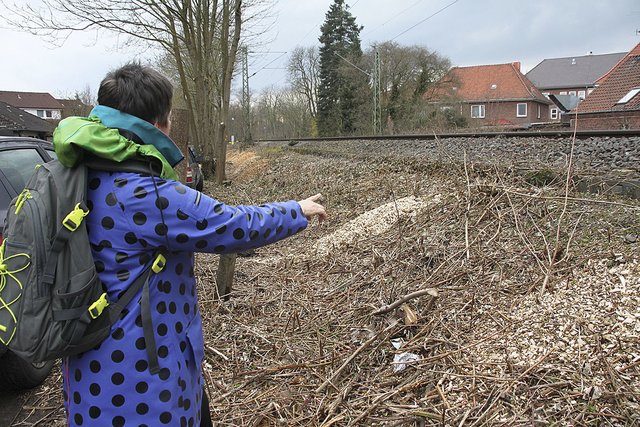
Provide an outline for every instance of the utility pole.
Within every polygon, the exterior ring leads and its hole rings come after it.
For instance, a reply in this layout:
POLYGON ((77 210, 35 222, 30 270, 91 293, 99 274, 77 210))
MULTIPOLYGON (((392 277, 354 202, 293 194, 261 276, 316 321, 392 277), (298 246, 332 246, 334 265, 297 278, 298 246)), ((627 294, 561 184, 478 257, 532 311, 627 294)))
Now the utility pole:
POLYGON ((377 47, 375 47, 374 56, 373 80, 372 84, 373 100, 373 134, 376 135, 381 134, 382 130, 381 116, 381 102, 380 98, 381 94, 381 84, 380 80, 381 74, 381 68, 379 51, 377 47))
POLYGON ((243 142, 251 142, 252 140, 251 132, 250 101, 249 81, 248 62, 248 50, 247 46, 243 46, 242 49, 243 54, 242 73, 242 96, 243 120, 243 142))

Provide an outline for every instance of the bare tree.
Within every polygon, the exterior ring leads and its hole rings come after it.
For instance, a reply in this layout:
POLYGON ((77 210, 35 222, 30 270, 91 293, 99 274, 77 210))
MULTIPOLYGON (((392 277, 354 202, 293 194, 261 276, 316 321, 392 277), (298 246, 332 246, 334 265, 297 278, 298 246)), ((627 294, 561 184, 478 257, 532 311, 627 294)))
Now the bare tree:
POLYGON ((305 48, 299 46, 294 49, 290 57, 287 68, 291 83, 293 89, 305 98, 309 112, 315 120, 317 113, 317 91, 319 83, 319 54, 317 46, 305 48))
POLYGON ((375 47, 379 50, 381 61, 381 73, 382 101, 383 109, 386 113, 388 130, 413 130, 418 126, 423 113, 425 100, 424 95, 431 88, 445 75, 450 68, 450 60, 422 46, 402 46, 392 42, 386 42, 367 50, 366 55, 369 62, 373 67, 373 56, 375 47))
POLYGON ((252 108, 252 126, 254 135, 261 139, 274 139, 306 137, 313 133, 314 121, 308 110, 307 101, 305 97, 291 88, 279 88, 272 86, 263 89, 255 99, 255 103, 252 108))
POLYGON ((243 25, 243 17, 248 7, 260 4, 262 0, 104 0, 100 2, 88 2, 84 0, 41 0, 42 7, 36 8, 28 4, 7 6, 3 1, 3 5, 15 14, 10 21, 15 27, 34 34, 43 35, 59 41, 64 40, 71 32, 95 29, 128 35, 131 41, 140 41, 160 48, 173 59, 186 106, 191 111, 190 120, 192 142, 204 149, 206 157, 217 157, 216 179, 219 184, 224 180, 226 151, 225 131, 229 108, 231 82, 243 25))
POLYGON ((86 84, 82 90, 76 90, 72 92, 65 92, 58 94, 57 99, 63 106, 62 117, 65 118, 71 116, 87 116, 95 105, 97 105, 97 93, 92 90, 90 85, 86 84))

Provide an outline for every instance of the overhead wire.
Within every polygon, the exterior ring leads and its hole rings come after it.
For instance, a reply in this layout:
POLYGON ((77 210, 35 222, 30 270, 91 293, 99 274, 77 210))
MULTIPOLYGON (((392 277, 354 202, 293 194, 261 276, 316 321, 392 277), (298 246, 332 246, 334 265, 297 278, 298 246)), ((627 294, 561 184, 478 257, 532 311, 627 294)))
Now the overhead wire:
MULTIPOLYGON (((455 0, 442 8, 401 32, 389 41, 393 41, 442 12, 457 3, 460 0, 455 0)), ((375 31, 387 24, 424 0, 418 0, 413 3, 387 20, 381 25, 370 31, 371 32, 375 31)), ((278 69, 276 68, 266 68, 268 67, 287 53, 286 51, 251 74, 249 77, 253 77, 259 72, 266 69, 278 69)), ((319 23, 310 28, 308 32, 297 42, 300 43, 306 39, 313 31, 320 27, 321 23, 319 23)), ((347 5, 350 10, 357 5, 361 0, 357 0, 351 5, 347 5)), ((278 82, 282 80, 285 77, 278 79, 278 82)))
MULTIPOLYGON (((259 72, 266 69, 271 69, 269 68, 265 68, 272 64, 279 59, 285 54, 287 53, 286 51, 284 54, 279 56, 262 67, 256 71, 249 75, 249 77, 253 77, 255 75, 259 72)), ((319 23, 310 28, 307 32, 298 42, 298 43, 302 43, 309 35, 310 34, 322 25, 322 23, 319 23)), ((350 10, 352 8, 360 2, 360 0, 356 0, 352 5, 347 5, 350 10)), ((278 82, 282 80, 284 78, 280 78, 278 82)))
POLYGON ((374 28, 370 30, 365 30, 365 32, 370 33, 368 34, 375 32, 381 28, 383 27, 394 19, 403 14, 407 11, 423 1, 425 0, 418 0, 412 4, 396 14, 391 17, 383 23, 374 28))
POLYGON ((431 15, 425 18, 402 32, 389 41, 393 41, 409 31, 425 22, 431 18, 437 15, 453 5, 459 1, 460 0, 454 0, 454 1, 450 3, 444 7, 440 9, 431 15))
POLYGON ((273 53, 279 53, 281 54, 251 74, 250 73, 249 78, 252 77, 259 72, 265 69, 270 65, 288 53, 289 52, 286 51, 282 52, 270 52, 273 53))

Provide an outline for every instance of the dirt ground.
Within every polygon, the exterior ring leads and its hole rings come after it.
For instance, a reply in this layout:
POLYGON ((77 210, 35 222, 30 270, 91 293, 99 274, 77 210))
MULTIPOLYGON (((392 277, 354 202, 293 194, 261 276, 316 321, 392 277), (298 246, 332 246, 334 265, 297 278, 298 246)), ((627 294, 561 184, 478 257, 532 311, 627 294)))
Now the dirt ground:
MULTIPOLYGON (((199 299, 205 327, 206 359, 204 368, 214 420, 219 426, 549 426, 640 426, 640 200, 574 192, 563 168, 556 169, 558 179, 543 186, 539 181, 508 162, 487 164, 461 156, 418 156, 351 143, 325 149, 318 143, 259 145, 229 154, 227 186, 204 185, 207 193, 230 204, 256 204, 276 200, 299 199, 321 191, 331 219, 325 224, 312 223, 305 232, 237 260, 234 287, 230 300, 220 303, 215 296, 216 255, 198 254, 199 299)), ((14 426, 63 426, 60 377, 56 372, 41 388, 25 395, 26 403, 14 426)))

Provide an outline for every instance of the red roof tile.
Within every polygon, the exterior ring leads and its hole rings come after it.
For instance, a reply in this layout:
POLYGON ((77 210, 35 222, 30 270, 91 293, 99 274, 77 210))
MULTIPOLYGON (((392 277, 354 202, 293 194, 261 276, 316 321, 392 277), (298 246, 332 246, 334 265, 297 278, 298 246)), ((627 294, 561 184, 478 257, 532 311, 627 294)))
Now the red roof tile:
POLYGON ((633 89, 640 87, 640 42, 636 47, 629 52, 626 56, 598 81, 599 85, 577 108, 577 113, 586 113, 623 110, 635 110, 640 109, 640 93, 624 104, 618 104, 619 101, 633 89))
POLYGON ((518 63, 507 64, 485 65, 465 67, 453 67, 442 81, 448 82, 427 94, 431 98, 444 97, 448 96, 457 98, 465 101, 534 100, 545 103, 550 103, 526 76, 520 72, 518 63))
POLYGON ((57 109, 61 110, 63 107, 51 94, 47 93, 25 92, 4 91, 0 91, 0 101, 11 105, 18 108, 49 109, 57 109))

